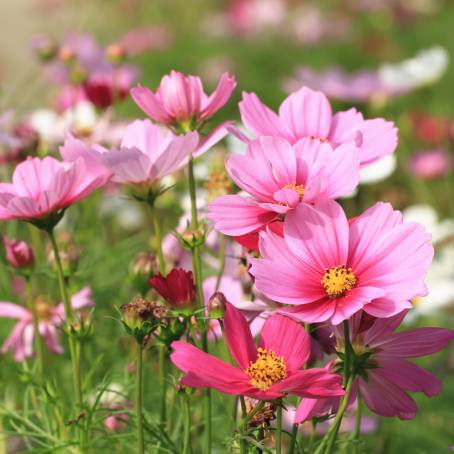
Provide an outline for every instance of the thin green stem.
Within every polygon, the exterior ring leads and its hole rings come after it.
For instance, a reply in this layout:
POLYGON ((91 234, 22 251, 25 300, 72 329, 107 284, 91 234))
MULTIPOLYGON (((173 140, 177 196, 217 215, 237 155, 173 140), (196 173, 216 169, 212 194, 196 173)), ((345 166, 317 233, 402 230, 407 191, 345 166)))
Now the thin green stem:
POLYGON ((343 397, 340 404, 339 408, 332 425, 328 431, 325 435, 321 443, 318 447, 314 454, 321 454, 322 452, 326 454, 330 454, 332 452, 335 441, 347 406, 352 385, 353 381, 353 376, 350 376, 347 383, 346 389, 346 393, 343 397))
POLYGON ((70 300, 66 284, 58 246, 54 235, 53 230, 49 230, 48 233, 52 246, 55 258, 55 262, 57 266, 57 274, 61 296, 62 298, 65 312, 66 322, 68 330, 68 337, 71 359, 72 364, 73 382, 75 397, 76 401, 82 409, 83 403, 83 399, 81 381, 80 364, 78 363, 76 351, 76 341, 73 336, 71 336, 69 332, 71 325, 74 321, 74 317, 70 300))
POLYGON ((281 454, 282 440, 282 403, 280 402, 279 401, 277 409, 276 430, 276 454, 281 454))
POLYGON ((191 454, 191 419, 190 406, 189 397, 185 394, 182 399, 183 399, 184 424, 183 452, 182 454, 191 454))
POLYGON ((156 208, 154 203, 149 203, 151 214, 153 225, 154 233, 155 247, 158 258, 159 270, 162 275, 165 275, 166 269, 164 256, 162 248, 162 238, 161 227, 158 216, 156 208))
POLYGON ((353 445, 352 450, 352 454, 358 454, 359 452, 359 444, 361 429, 362 406, 362 398, 360 392, 358 392, 357 401, 357 406, 355 418, 355 425, 354 430, 352 434, 353 445))
POLYGON ((144 454, 143 422, 142 406, 143 396, 143 387, 142 383, 143 369, 142 361, 143 357, 143 348, 141 342, 137 342, 137 346, 136 353, 137 357, 136 368, 136 390, 135 407, 136 415, 137 437, 137 454, 144 454))
POLYGON ((352 360, 352 355, 353 351, 350 340, 348 319, 343 322, 344 338, 344 354, 345 352, 344 359, 344 373, 343 384, 345 388, 349 378, 351 374, 352 360))
POLYGON ((296 446, 297 435, 298 431, 298 425, 296 424, 294 424, 292 428, 290 444, 288 454, 294 454, 296 446))
POLYGON ((43 374, 44 368, 44 354, 43 343, 41 335, 39 329, 39 320, 36 306, 33 300, 33 288, 31 276, 26 276, 27 298, 27 304, 29 309, 32 314, 32 318, 34 333, 35 345, 37 356, 37 375, 41 386, 44 382, 44 378, 43 374))
MULTIPOLYGON (((197 293, 197 304, 199 309, 205 309, 202 282, 202 264, 201 259, 200 246, 194 246, 191 251, 193 268, 197 293)), ((194 174, 193 160, 191 156, 188 165, 188 181, 191 204, 191 229, 196 232, 199 228, 197 208, 196 189, 196 184, 194 174)), ((204 424, 205 430, 204 445, 206 454, 211 454, 212 438, 211 403, 211 390, 207 387, 204 397, 204 424)), ((202 321, 199 326, 201 332, 202 348, 206 353, 208 351, 207 330, 206 323, 202 321)))
POLYGON ((246 435, 247 431, 247 424, 248 418, 245 400, 243 396, 239 396, 240 403, 241 405, 242 415, 242 419, 240 423, 240 432, 241 436, 240 443, 240 454, 247 454, 248 448, 247 444, 248 446, 247 440, 243 437, 246 435))
POLYGON ((160 421, 163 428, 166 426, 167 422, 167 407, 166 409, 167 401, 167 354, 165 345, 159 345, 159 371, 160 395, 160 421))
POLYGON ((219 234, 219 269, 217 275, 216 285, 215 287, 215 291, 216 293, 219 289, 220 284, 224 273, 225 265, 225 248, 226 244, 225 237, 223 234, 219 234))

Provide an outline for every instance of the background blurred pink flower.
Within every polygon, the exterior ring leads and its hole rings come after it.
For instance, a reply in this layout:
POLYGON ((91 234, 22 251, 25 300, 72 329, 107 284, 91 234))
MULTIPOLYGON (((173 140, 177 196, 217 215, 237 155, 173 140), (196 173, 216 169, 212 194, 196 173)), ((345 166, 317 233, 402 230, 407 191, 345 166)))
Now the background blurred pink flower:
POLYGON ((453 160, 452 157, 448 151, 441 149, 434 149, 436 150, 423 151, 413 154, 409 159, 408 165, 411 173, 418 178, 428 180, 444 176, 450 172, 452 168, 452 164, 453 160))
POLYGON ((429 234, 419 224, 403 222, 401 213, 393 210, 389 204, 378 203, 349 223, 341 206, 332 200, 313 206, 302 204, 287 215, 284 224, 284 239, 269 231, 261 233, 260 250, 263 259, 252 259, 250 272, 255 278, 255 285, 265 296, 282 303, 296 305, 296 308, 286 309, 285 313, 302 321, 310 323, 329 320, 336 325, 349 318, 361 309, 376 317, 389 317, 411 306, 410 299, 428 294, 424 279, 434 253, 429 234))
POLYGON ((9 240, 5 234, 3 237, 3 241, 6 253, 6 258, 9 264, 10 265, 15 268, 22 268, 33 267, 35 260, 33 252, 29 244, 24 241, 20 241, 13 239, 9 240))
MULTIPOLYGON (((19 320, 2 346, 1 353, 5 353, 10 349, 13 353, 14 360, 20 362, 33 355, 33 340, 35 335, 32 318, 32 313, 27 309, 14 303, 6 302, 0 302, 0 317, 9 318, 19 320)), ((35 302, 39 320, 39 331, 45 342, 49 350, 53 353, 61 354, 64 350, 59 341, 59 333, 58 329, 65 318, 65 313, 63 304, 61 303, 56 306, 51 306, 39 299, 35 302)), ((71 302, 72 308, 76 311, 88 307, 93 307, 95 303, 92 297, 91 288, 85 287, 71 297, 71 302)))

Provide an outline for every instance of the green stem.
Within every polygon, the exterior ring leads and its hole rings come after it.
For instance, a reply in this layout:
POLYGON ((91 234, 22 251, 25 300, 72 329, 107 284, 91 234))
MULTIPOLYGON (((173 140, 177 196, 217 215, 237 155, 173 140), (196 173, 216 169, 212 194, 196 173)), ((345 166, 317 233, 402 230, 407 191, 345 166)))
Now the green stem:
POLYGON ((190 405, 189 398, 186 394, 183 397, 184 427, 183 451, 183 454, 190 454, 191 450, 191 422, 190 405))
POLYGON ((36 306, 33 300, 33 289, 31 276, 26 276, 27 297, 27 301, 28 307, 32 315, 33 328, 34 330, 35 346, 37 354, 37 374, 39 382, 42 385, 44 382, 44 378, 43 374, 44 368, 44 354, 42 338, 39 329, 39 320, 36 306))
MULTIPOLYGON (((194 275, 197 293, 197 304, 199 309, 205 309, 202 282, 202 264, 201 259, 200 246, 196 246, 191 249, 194 275)), ((199 229, 196 194, 196 184, 194 175, 193 158, 191 157, 188 164, 188 180, 191 204, 191 229, 195 231, 199 229)), ((207 387, 204 397, 204 422, 205 432, 204 445, 206 454, 211 454, 212 438, 211 403, 211 390, 207 387)), ((201 333, 202 349, 206 352, 208 351, 207 332, 206 322, 199 323, 201 333)))
POLYGON ((326 454, 330 454, 332 451, 345 411, 346 410, 353 381, 353 376, 350 376, 347 383, 346 389, 346 393, 343 397, 340 404, 339 408, 332 425, 328 431, 325 435, 321 443, 318 447, 314 454, 321 454, 322 452, 326 454))
POLYGON ((160 396, 160 421, 163 428, 166 426, 167 420, 167 411, 166 407, 167 401, 167 360, 166 349, 165 345, 159 345, 159 370, 160 396))
POLYGON ((296 424, 294 424, 292 428, 290 444, 288 454, 294 454, 296 446, 297 435, 298 431, 298 425, 296 424))
POLYGON ((247 424, 248 418, 245 400, 243 396, 239 396, 239 398, 241 406, 242 414, 242 418, 240 428, 241 439, 240 440, 240 454, 247 454, 248 449, 248 445, 247 441, 244 437, 247 432, 247 424))
POLYGON ((76 341, 70 333, 71 326, 74 321, 74 317, 70 300, 66 284, 58 246, 54 235, 53 230, 49 230, 48 233, 52 246, 55 258, 55 262, 57 266, 57 274, 61 296, 62 297, 65 313, 71 359, 72 365, 73 381, 75 397, 76 401, 82 409, 83 403, 83 399, 81 381, 81 375, 80 364, 77 358, 76 345, 76 341))
POLYGON ((217 275, 216 285, 215 287, 215 291, 216 293, 219 289, 220 284, 224 273, 225 265, 225 248, 226 244, 225 237, 224 235, 220 233, 219 236, 219 258, 220 266, 217 275))
POLYGON ((352 454, 358 454, 359 450, 359 442, 361 430, 362 405, 362 400, 360 392, 358 392, 357 401, 357 406, 355 418, 355 426, 354 430, 352 434, 353 445, 352 450, 352 454))
POLYGON ((143 373, 142 370, 143 348, 141 342, 137 342, 137 348, 136 355, 137 353, 136 374, 136 393, 135 406, 136 414, 137 436, 137 454, 144 454, 143 422, 142 408, 143 394, 142 377, 143 373))
POLYGON ((165 261, 163 252, 162 247, 162 238, 161 227, 158 216, 156 208, 154 202, 149 203, 150 208, 153 225, 155 240, 155 248, 157 253, 159 266, 159 270, 162 275, 165 275, 166 270, 165 261))
POLYGON ((343 321, 344 337, 344 354, 345 352, 344 361, 344 373, 343 384, 345 388, 351 373, 352 360, 352 356, 353 350, 351 344, 349 332, 349 327, 348 320, 343 321))
POLYGON ((276 432, 276 454, 281 454, 282 430, 282 404, 280 401, 278 404, 277 410, 277 414, 276 425, 277 423, 276 432))

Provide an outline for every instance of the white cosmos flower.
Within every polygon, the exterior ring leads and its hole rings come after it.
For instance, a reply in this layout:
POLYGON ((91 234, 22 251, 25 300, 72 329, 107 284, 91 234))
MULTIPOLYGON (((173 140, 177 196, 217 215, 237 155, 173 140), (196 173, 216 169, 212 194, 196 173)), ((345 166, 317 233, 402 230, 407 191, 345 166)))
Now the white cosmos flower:
POLYGON ((386 85, 403 90, 409 90, 436 82, 444 75, 449 63, 449 55, 445 48, 440 46, 436 46, 431 48, 420 51, 415 57, 393 64, 390 63, 382 65, 379 69, 379 76, 386 85))

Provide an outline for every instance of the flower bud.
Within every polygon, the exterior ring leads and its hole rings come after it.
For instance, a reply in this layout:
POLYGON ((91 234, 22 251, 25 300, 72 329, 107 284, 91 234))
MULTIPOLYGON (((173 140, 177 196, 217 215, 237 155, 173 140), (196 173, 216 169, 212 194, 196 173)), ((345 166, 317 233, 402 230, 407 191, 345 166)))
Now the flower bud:
POLYGON ((226 308, 226 305, 228 301, 224 294, 221 292, 216 292, 210 297, 208 305, 208 313, 211 318, 218 319, 223 319, 226 308))
POLYGON ((151 302, 141 297, 135 297, 132 302, 121 306, 122 320, 124 327, 129 334, 135 337, 138 342, 142 342, 145 337, 152 332, 158 324, 153 312, 155 307, 151 302))
POLYGON ((181 234, 177 233, 177 236, 179 240, 181 245, 186 249, 191 250, 196 247, 201 246, 205 243, 206 239, 206 233, 203 225, 197 229, 193 229, 188 226, 185 231, 181 234))
POLYGON ((58 51, 58 58, 61 62, 66 63, 70 63, 74 61, 76 57, 74 51, 71 47, 67 46, 62 46, 58 51))
POLYGON ((125 47, 120 43, 113 43, 108 46, 107 47, 105 52, 107 60, 114 65, 118 65, 124 62, 125 59, 127 55, 125 47))
POLYGON ((73 85, 80 85, 86 82, 88 75, 87 71, 86 70, 83 66, 79 64, 75 64, 71 69, 69 75, 70 80, 73 85))
POLYGON ((158 272, 158 267, 156 257, 155 255, 149 252, 139 252, 130 264, 129 273, 133 286, 140 294, 145 295, 149 289, 149 280, 151 276, 158 272))
POLYGON ((192 272, 175 268, 165 277, 159 274, 150 278, 150 284, 166 302, 171 309, 185 313, 191 310, 195 303, 196 295, 192 272))
POLYGON ((53 59, 57 55, 58 51, 58 46, 55 40, 48 36, 44 35, 40 35, 33 37, 31 46, 33 50, 39 59, 43 62, 47 62, 53 59))
POLYGON ((32 250, 30 246, 24 241, 18 241, 14 239, 10 241, 5 235, 3 238, 4 245, 6 252, 6 258, 10 266, 19 269, 29 269, 33 268, 35 261, 34 255, 32 250))

